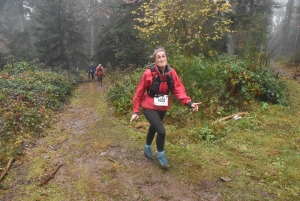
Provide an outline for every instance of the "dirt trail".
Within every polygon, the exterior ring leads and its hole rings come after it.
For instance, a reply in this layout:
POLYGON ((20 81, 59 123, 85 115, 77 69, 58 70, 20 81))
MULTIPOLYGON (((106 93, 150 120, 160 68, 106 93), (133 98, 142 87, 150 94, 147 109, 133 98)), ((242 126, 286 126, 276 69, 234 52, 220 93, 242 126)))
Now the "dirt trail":
POLYGON ((167 171, 160 169, 156 161, 151 161, 143 156, 144 135, 141 135, 141 141, 134 141, 125 137, 124 132, 132 132, 132 128, 121 122, 113 116, 112 111, 106 103, 104 95, 107 85, 100 87, 96 81, 85 80, 78 88, 70 103, 63 112, 57 115, 53 124, 44 137, 34 143, 28 143, 25 156, 20 161, 16 161, 3 182, 0 186, 0 201, 58 200, 68 201, 89 200, 94 201, 105 200, 144 200, 157 201, 161 200, 180 201, 192 201, 203 200, 218 201, 223 200, 220 194, 211 192, 213 182, 199 185, 194 185, 179 179, 180 175, 175 176, 171 169, 167 171), (41 186, 37 185, 42 181, 53 171, 58 164, 63 164, 52 179, 47 183, 41 186))

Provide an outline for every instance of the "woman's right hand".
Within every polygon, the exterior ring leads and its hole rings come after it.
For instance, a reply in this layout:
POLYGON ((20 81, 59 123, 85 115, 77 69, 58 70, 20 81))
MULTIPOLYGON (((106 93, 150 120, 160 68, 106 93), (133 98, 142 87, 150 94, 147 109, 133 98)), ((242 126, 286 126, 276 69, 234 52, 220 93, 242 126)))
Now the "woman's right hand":
POLYGON ((202 104, 202 102, 197 102, 199 103, 194 103, 191 105, 192 111, 198 111, 198 105, 202 104))
POLYGON ((139 115, 137 114, 132 114, 132 116, 130 122, 136 119, 138 119, 139 115))

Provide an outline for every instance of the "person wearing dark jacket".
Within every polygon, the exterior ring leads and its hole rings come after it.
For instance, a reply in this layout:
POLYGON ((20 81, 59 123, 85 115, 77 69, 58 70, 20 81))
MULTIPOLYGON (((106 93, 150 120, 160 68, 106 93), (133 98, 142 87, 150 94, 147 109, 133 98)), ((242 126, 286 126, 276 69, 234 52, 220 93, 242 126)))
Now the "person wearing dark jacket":
POLYGON ((167 62, 167 53, 163 47, 157 47, 154 51, 153 58, 154 56, 154 65, 143 73, 133 98, 133 113, 130 121, 136 120, 139 116, 140 107, 142 107, 143 113, 150 124, 147 135, 144 149, 144 153, 146 157, 153 160, 155 158, 152 152, 151 145, 157 132, 156 140, 157 154, 157 159, 161 167, 165 169, 169 167, 169 163, 165 155, 164 148, 166 132, 165 128, 163 124, 163 120, 167 110, 170 108, 170 104, 169 91, 183 104, 189 107, 194 111, 198 111, 198 105, 202 104, 202 102, 197 103, 193 103, 190 98, 186 93, 185 88, 175 70, 170 67, 167 62))
POLYGON ((91 77, 93 82, 95 73, 95 68, 93 64, 89 67, 89 73, 88 77, 90 78, 91 75, 91 77))

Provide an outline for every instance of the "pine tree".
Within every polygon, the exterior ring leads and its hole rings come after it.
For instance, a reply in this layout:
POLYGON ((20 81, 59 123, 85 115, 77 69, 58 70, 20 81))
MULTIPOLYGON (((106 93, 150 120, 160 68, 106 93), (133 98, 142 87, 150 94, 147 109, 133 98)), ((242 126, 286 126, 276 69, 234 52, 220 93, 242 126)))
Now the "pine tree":
POLYGON ((33 29, 35 40, 35 46, 39 54, 39 59, 48 66, 55 67, 59 66, 64 69, 69 69, 71 65, 75 66, 80 60, 84 60, 85 56, 82 51, 83 41, 83 35, 81 34, 78 26, 80 19, 76 18, 75 15, 79 8, 76 6, 78 1, 76 0, 71 1, 65 0, 41 0, 30 2, 30 6, 34 9, 31 18, 33 21, 33 29))
POLYGON ((230 51, 230 55, 236 54, 242 57, 247 57, 250 55, 258 53, 256 52, 266 51, 268 46, 268 35, 271 29, 273 9, 279 5, 273 0, 255 1, 251 0, 235 0, 230 2, 234 3, 233 4, 234 10, 230 17, 234 23, 232 25, 232 30, 235 32, 230 34, 231 39, 227 43, 227 47, 231 47, 226 51, 230 51))
POLYGON ((291 26, 292 16, 294 8, 294 0, 288 0, 286 7, 286 11, 283 23, 282 30, 282 38, 280 46, 280 52, 281 54, 285 52, 286 52, 287 46, 287 38, 289 37, 291 26))
POLYGON ((134 28, 135 21, 134 20, 135 16, 131 12, 136 9, 141 5, 137 1, 127 2, 120 0, 116 0, 114 1, 103 1, 99 6, 97 19, 101 22, 101 26, 98 33, 96 43, 97 43, 95 55, 95 59, 104 64, 109 63, 113 66, 118 66, 122 68, 127 68, 131 64, 136 66, 143 65, 148 61, 147 54, 146 46, 141 40, 137 38, 137 32, 134 28))
POLYGON ((27 15, 29 11, 24 5, 24 0, 6 1, 2 0, 0 3, 0 51, 3 54, 10 55, 14 57, 19 59, 28 60, 32 59, 32 55, 30 55, 32 44, 31 46, 31 42, 30 33, 28 29, 27 22, 25 19, 25 15, 27 15))

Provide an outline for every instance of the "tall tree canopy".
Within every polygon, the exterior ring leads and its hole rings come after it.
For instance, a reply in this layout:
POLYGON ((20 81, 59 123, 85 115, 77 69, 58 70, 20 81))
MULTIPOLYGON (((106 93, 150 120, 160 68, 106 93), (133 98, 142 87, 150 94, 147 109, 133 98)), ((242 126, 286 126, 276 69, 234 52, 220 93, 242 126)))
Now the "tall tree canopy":
POLYGON ((299 1, 291 0, 281 0, 281 8, 278 10, 277 14, 274 18, 276 23, 273 30, 274 39, 273 50, 274 48, 273 54, 274 56, 283 55, 300 54, 299 48, 297 48, 299 43, 298 36, 299 38, 300 14, 300 3, 299 1))
POLYGON ((20 59, 25 59, 32 58, 30 54, 30 50, 32 46, 31 44, 30 35, 28 27, 28 21, 24 18, 30 11, 25 5, 24 0, 19 0, 9 1, 1 0, 0 3, 0 54, 7 55, 12 55, 20 59))
POLYGON ((251 56, 255 58, 258 52, 266 51, 273 35, 277 36, 273 46, 279 47, 283 50, 280 54, 290 53, 298 48, 299 38, 299 1, 291 0, 196 0, 48 0, 0 0, 0 64, 9 55, 29 61, 37 57, 48 66, 61 66, 65 68, 72 66, 87 67, 91 62, 95 63, 110 64, 115 67, 127 68, 131 63, 138 67, 150 61, 149 56, 156 45, 163 45, 171 52, 189 55, 204 53, 209 55, 213 50, 243 57, 251 56), (273 11, 279 1, 286 5, 282 15, 277 22, 273 15, 273 11), (272 27, 272 23, 277 23, 277 27, 272 27), (271 36, 270 31, 274 31, 271 36))
POLYGON ((78 2, 77 0, 70 1, 66 0, 41 0, 39 1, 32 1, 30 5, 33 9, 33 14, 30 16, 33 21, 34 33, 35 41, 35 45, 39 54, 40 60, 45 62, 49 66, 61 66, 64 68, 68 69, 72 63, 74 65, 76 64, 71 62, 77 62, 81 59, 84 59, 84 55, 81 50, 84 41, 83 40, 84 38, 80 31, 78 26, 80 19, 75 17, 75 13, 77 13, 78 9, 76 6, 78 2))
POLYGON ((233 22, 232 26, 232 30, 235 32, 231 34, 232 39, 227 41, 234 44, 228 44, 229 49, 228 50, 231 54, 235 55, 236 54, 241 57, 246 57, 254 53, 263 51, 267 51, 270 38, 267 37, 272 28, 273 15, 273 9, 278 7, 278 3, 273 0, 254 1, 252 0, 232 0, 231 2, 234 12, 230 13, 229 15, 233 22))
POLYGON ((138 66, 147 62, 147 48, 141 40, 137 36, 137 32, 134 28, 134 16, 131 12, 139 7, 140 3, 136 2, 128 2, 121 0, 115 0, 113 1, 102 1, 102 3, 98 9, 98 19, 103 22, 100 27, 97 37, 97 46, 96 50, 95 59, 104 64, 109 63, 113 66, 117 66, 121 68, 127 68, 131 64, 138 66))

